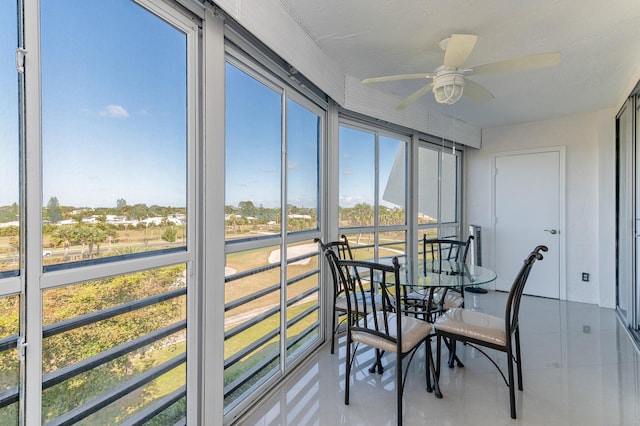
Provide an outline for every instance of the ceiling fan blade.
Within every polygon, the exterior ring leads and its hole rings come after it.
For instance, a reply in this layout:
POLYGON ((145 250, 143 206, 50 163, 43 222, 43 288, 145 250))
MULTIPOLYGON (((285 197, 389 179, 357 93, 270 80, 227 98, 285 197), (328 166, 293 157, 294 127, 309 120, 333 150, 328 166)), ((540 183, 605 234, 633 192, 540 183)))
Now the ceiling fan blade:
POLYGON ((444 66, 450 68, 461 68, 473 50, 477 41, 477 36, 473 35, 457 34, 453 34, 450 38, 446 47, 444 61, 444 66))
POLYGON ((470 68, 473 75, 483 74, 518 71, 530 69, 542 68, 556 66, 560 63, 561 57, 561 52, 551 52, 549 53, 545 53, 525 56, 480 65, 470 68))
POLYGON ((425 78, 423 79, 433 78, 432 74, 423 73, 421 74, 412 74, 396 75, 380 77, 372 78, 367 78, 362 80, 362 83, 366 84, 373 83, 401 80, 416 79, 420 79, 425 78))
POLYGON ((484 103, 494 98, 494 96, 485 88, 479 84, 469 79, 465 79, 465 85, 463 91, 463 95, 464 95, 473 101, 477 103, 484 103))
POLYGON ((429 83, 416 91, 403 100, 401 103, 396 106, 397 111, 405 108, 417 101, 419 98, 423 96, 427 93, 432 90, 433 83, 429 83))

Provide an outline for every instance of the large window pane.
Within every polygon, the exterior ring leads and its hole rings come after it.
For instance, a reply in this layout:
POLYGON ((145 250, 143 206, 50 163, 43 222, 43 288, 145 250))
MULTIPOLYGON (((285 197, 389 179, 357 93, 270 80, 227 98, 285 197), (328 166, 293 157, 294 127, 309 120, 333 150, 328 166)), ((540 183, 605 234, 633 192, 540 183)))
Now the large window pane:
POLYGON ((157 250, 184 248, 186 244, 186 160, 187 134, 186 35, 129 0, 115 0, 103 3, 74 0, 52 0, 41 3, 42 70, 43 228, 44 264, 78 261, 157 250))
POLYGON ((17 1, 4 1, 0 9, 0 154, 0 278, 9 274, 17 273, 19 257, 20 242, 19 182, 19 130, 18 75, 16 69, 15 53, 18 45, 17 36, 17 1))
POLYGON ((382 135, 374 128, 369 131, 344 126, 340 126, 339 201, 340 232, 349 233, 349 241, 357 258, 374 259, 405 253, 406 234, 407 164, 407 141, 382 135), (359 228, 356 232, 350 228, 359 228))
POLYGON ((172 393, 178 392, 177 401, 164 411, 162 418, 179 420, 186 415, 185 395, 186 375, 186 265, 178 265, 71 285, 44 291, 42 297, 43 336, 42 361, 43 387, 43 422, 68 415, 69 410, 83 410, 83 404, 97 399, 125 384, 132 386, 131 390, 97 412, 84 418, 83 424, 112 424, 121 421, 172 393), (159 375, 151 381, 145 381, 145 376, 159 370, 159 375))
POLYGON ((392 138, 381 136, 379 142, 379 195, 378 218, 380 226, 401 225, 405 225, 405 214, 407 183, 406 164, 406 143, 392 138))
POLYGON ((229 407, 268 377, 278 372, 280 351, 280 274, 280 250, 278 246, 267 247, 227 255, 225 298, 225 340, 224 344, 225 362, 224 380, 225 390, 225 406, 229 407))
POLYGON ((288 232, 318 229, 318 202, 319 178, 318 169, 319 165, 320 129, 320 117, 292 100, 288 100, 287 105, 287 222, 288 232))
POLYGON ((375 134, 341 126, 339 133, 340 140, 339 181, 339 200, 340 228, 374 226, 375 170, 375 134))
POLYGON ((226 64, 226 198, 225 207, 226 239, 249 238, 267 234, 279 233, 281 220, 281 195, 282 95, 268 87, 231 64, 226 64))
POLYGON ((295 362, 306 349, 320 341, 319 310, 319 270, 317 264, 318 245, 309 239, 289 244, 289 239, 298 239, 301 231, 319 231, 319 171, 322 119, 318 110, 284 96, 286 87, 253 70, 248 66, 227 62, 226 67, 226 154, 225 233, 227 245, 226 282, 225 287, 224 398, 225 412, 229 413, 248 399, 255 399, 266 383, 280 379, 285 365, 295 362))
POLYGON ((422 144, 418 147, 418 240, 418 252, 423 251, 421 242, 424 235, 428 238, 461 238, 460 222, 461 218, 460 205, 460 155, 442 147, 429 146, 422 144))
POLYGON ((458 157, 452 153, 443 152, 442 157, 441 188, 441 222, 445 223, 458 222, 458 157))
POLYGON ((439 184, 438 174, 439 170, 438 158, 440 154, 438 151, 421 146, 418 149, 418 223, 423 224, 438 223, 438 215, 439 198, 438 188, 439 184))

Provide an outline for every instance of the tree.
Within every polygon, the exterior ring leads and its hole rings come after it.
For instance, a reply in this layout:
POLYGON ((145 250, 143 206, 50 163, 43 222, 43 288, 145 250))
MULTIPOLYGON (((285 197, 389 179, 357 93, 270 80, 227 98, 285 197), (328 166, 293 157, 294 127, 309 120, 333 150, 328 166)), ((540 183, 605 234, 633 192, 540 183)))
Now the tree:
MULTIPOLYGON (((104 221, 99 218, 99 223, 96 225, 105 235, 108 240, 109 245, 111 245, 113 241, 113 238, 117 236, 117 227, 113 224, 106 223, 106 218, 104 221)), ((98 242, 96 254, 98 255, 100 254, 99 249, 99 244, 98 242)))
POLYGON ((175 226, 167 226, 161 236, 162 239, 166 241, 171 243, 176 241, 177 230, 175 226))
POLYGON ((127 205, 127 203, 125 199, 118 199, 116 205, 117 209, 120 211, 124 209, 127 205))
POLYGON ((149 217, 149 209, 146 204, 134 204, 136 205, 132 206, 130 216, 134 219, 139 221, 143 219, 145 219, 149 217))
POLYGON ((243 217, 256 217, 257 215, 257 209, 253 203, 252 201, 242 201, 240 202, 239 203, 239 208, 243 217))
POLYGON ((69 248, 71 244, 74 239, 74 233, 72 225, 64 225, 57 227, 51 234, 51 238, 56 246, 64 245, 64 253, 62 261, 65 262, 68 260, 68 256, 69 248))
POLYGON ((51 197, 47 205, 47 211, 50 222, 56 223, 62 220, 62 215, 57 197, 51 197))

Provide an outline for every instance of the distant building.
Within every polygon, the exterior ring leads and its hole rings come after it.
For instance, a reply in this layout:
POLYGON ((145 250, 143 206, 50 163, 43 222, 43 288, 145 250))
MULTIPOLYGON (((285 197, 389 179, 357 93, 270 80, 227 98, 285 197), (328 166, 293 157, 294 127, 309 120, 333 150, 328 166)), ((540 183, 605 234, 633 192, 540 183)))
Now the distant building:
POLYGON ((286 216, 291 219, 301 219, 308 220, 312 219, 312 216, 308 215, 294 214, 290 214, 286 216))

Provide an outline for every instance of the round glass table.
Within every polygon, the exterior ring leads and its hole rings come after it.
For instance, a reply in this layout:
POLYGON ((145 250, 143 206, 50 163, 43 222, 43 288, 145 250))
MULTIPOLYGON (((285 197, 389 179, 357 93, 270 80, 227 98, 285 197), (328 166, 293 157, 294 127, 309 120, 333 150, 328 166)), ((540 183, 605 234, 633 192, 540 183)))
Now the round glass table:
POLYGON ((402 284, 414 287, 429 288, 464 287, 482 285, 496 280, 496 273, 488 268, 454 261, 444 260, 420 260, 414 261, 404 258, 399 260, 401 267, 401 276, 402 284))

